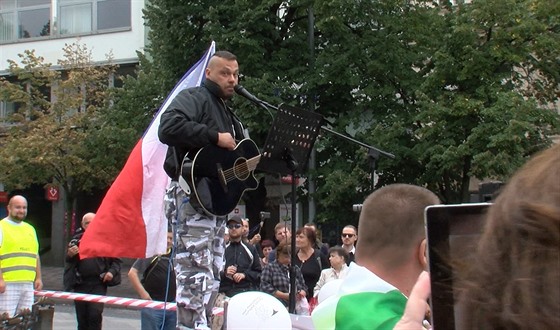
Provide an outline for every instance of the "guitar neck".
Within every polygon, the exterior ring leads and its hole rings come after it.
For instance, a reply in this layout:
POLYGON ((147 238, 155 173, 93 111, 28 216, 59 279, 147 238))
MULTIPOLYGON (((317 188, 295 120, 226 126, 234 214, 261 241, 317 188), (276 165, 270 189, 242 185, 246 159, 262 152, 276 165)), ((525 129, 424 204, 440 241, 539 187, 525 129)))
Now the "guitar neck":
POLYGON ((257 166, 260 161, 261 155, 258 155, 254 157, 247 160, 246 163, 249 171, 251 171, 255 170, 257 166))

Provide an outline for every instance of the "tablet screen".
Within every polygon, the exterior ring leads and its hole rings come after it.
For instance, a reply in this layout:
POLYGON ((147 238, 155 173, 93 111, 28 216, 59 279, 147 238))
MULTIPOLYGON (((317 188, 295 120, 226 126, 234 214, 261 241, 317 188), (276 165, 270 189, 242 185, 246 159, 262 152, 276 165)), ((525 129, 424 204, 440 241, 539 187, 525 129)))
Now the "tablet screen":
POLYGON ((428 250, 428 257, 432 295, 430 300, 432 324, 433 329, 456 329, 455 322, 460 312, 460 308, 456 304, 458 292, 457 288, 461 287, 456 275, 465 272, 468 266, 477 261, 473 259, 480 233, 482 232, 485 216, 489 203, 478 203, 476 204, 437 205, 425 208, 425 216, 428 250))

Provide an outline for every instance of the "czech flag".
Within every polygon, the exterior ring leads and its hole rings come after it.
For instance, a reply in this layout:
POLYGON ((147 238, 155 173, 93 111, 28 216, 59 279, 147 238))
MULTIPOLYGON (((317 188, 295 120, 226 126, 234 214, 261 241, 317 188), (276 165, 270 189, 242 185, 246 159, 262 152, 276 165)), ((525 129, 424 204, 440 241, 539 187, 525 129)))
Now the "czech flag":
POLYGON ((94 219, 86 231, 80 243, 80 258, 101 257, 114 257, 143 258, 166 252, 166 236, 168 224, 164 214, 164 195, 170 179, 164 171, 163 165, 168 147, 158 140, 158 131, 161 115, 167 108, 175 96, 184 89, 200 85, 205 76, 205 70, 210 58, 215 53, 215 42, 212 42, 210 47, 205 54, 183 77, 168 96, 144 134, 132 151, 125 165, 103 199, 94 219))

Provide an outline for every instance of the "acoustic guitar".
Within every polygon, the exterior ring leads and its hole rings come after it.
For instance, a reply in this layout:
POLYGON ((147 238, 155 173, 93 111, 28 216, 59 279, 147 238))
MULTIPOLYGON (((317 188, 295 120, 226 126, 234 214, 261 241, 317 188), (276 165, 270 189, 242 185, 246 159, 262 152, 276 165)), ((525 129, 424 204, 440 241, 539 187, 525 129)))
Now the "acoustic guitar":
POLYGON ((183 188, 185 182, 190 190, 190 201, 195 208, 199 207, 209 214, 217 216, 224 216, 230 213, 238 204, 245 191, 258 188, 258 182, 254 176, 254 171, 261 157, 260 153, 255 143, 249 139, 244 139, 238 143, 234 150, 227 150, 214 145, 210 145, 198 150, 194 156, 187 154, 183 160, 179 182, 183 188))

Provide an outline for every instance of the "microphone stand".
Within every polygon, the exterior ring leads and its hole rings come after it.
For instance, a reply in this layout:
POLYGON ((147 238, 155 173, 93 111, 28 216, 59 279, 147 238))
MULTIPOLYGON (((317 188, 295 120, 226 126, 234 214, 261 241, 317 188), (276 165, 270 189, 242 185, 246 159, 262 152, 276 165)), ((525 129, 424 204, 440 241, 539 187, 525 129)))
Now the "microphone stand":
MULTIPOLYGON (((378 158, 380 154, 392 159, 396 158, 393 154, 379 149, 370 145, 366 144, 351 137, 333 130, 323 125, 322 124, 321 129, 339 137, 343 138, 349 141, 368 149, 368 156, 375 159, 370 159, 373 171, 375 171, 376 166, 375 162, 378 158)), ((257 98, 258 101, 249 100, 255 104, 260 106, 266 110, 272 109, 278 112, 278 107, 270 104, 257 98)), ((372 174, 372 184, 373 182, 373 173, 372 174)), ((373 192, 373 185, 371 189, 373 192)))

